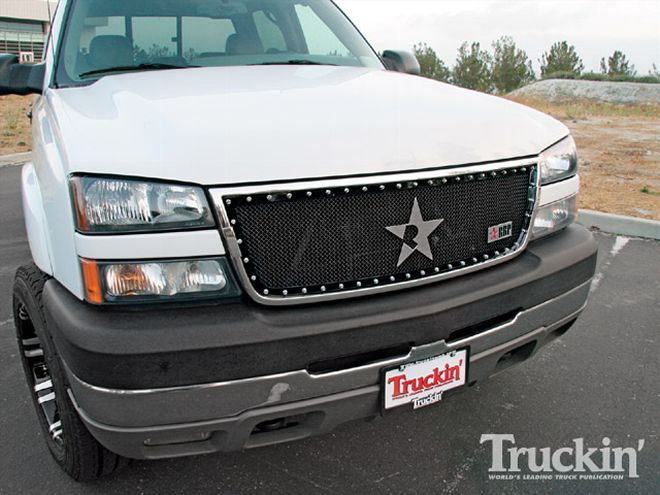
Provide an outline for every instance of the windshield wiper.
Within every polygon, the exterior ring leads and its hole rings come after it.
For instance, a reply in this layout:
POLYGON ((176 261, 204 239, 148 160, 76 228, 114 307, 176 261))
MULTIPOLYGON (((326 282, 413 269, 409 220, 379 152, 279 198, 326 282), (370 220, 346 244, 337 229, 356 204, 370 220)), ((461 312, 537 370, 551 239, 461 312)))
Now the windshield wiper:
POLYGON ((334 66, 337 64, 333 64, 311 61, 312 60, 297 59, 293 59, 295 60, 282 61, 264 62, 260 63, 250 64, 248 65, 323 65, 334 66))
POLYGON ((109 74, 121 72, 143 71, 156 70, 165 70, 178 69, 193 68, 198 66, 185 66, 168 64, 154 63, 144 63, 132 66, 122 66, 99 69, 89 71, 79 74, 78 78, 84 78, 96 75, 105 74, 109 74))

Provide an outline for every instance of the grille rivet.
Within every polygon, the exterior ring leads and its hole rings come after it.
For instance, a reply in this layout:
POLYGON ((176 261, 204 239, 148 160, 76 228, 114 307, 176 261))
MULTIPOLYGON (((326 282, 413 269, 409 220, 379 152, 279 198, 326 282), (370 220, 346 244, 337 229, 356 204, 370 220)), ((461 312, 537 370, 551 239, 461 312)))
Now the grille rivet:
POLYGON ((414 188, 418 187, 419 183, 418 185, 418 182, 413 182, 412 184, 414 188))
POLYGON ((249 195, 246 199, 246 200, 248 203, 252 202, 252 199, 254 199, 250 196, 249 195))
POLYGON ((498 256, 500 256, 501 253, 499 251, 495 251, 495 255, 498 256))
POLYGON ((286 197, 288 198, 286 199, 292 199, 293 195, 292 193, 287 193, 286 197))
POLYGON ((263 295, 267 295, 265 296, 269 295, 269 291, 268 289, 264 289, 263 293, 265 294, 263 295))
POLYGON ((483 255, 484 260, 489 260, 489 255, 485 254, 486 255, 483 255))
POLYGON ((398 188, 396 189, 402 189, 402 184, 398 183, 396 187, 398 188))
POLYGON ((311 197, 313 195, 312 191, 309 191, 306 193, 307 197, 311 197))
POLYGON ((345 188, 344 191, 344 193, 348 194, 350 191, 350 189, 349 188, 345 188))
POLYGON ((492 177, 496 177, 497 176, 497 172, 493 171, 492 173, 491 171, 491 175, 492 177))
POLYGON ((505 170, 503 172, 502 170, 502 175, 505 175, 503 176, 507 175, 508 172, 505 170))
POLYGON ((367 186, 363 186, 362 189, 363 192, 367 192, 368 191, 368 187, 367 186))
POLYGON ((339 287, 340 290, 343 290, 345 287, 343 283, 340 283, 338 287, 339 287))
POLYGON ((302 291, 303 294, 307 294, 308 293, 308 289, 307 288, 303 288, 302 291))
POLYGON ((433 186, 434 182, 433 180, 428 180, 427 182, 429 186, 433 186))
POLYGON ((479 176, 479 178, 483 179, 485 178, 485 174, 483 173, 482 172, 479 176))
POLYGON ((445 178, 443 178, 442 181, 443 184, 445 184, 449 181, 445 178))
POLYGON ((273 199, 273 195, 269 194, 268 196, 267 194, 267 199, 268 201, 272 201, 273 199))
POLYGON ((460 182, 461 181, 461 177, 460 176, 455 178, 456 182, 460 182))
POLYGON ((238 239, 237 242, 238 245, 242 245, 243 241, 242 239, 238 239))
POLYGON ((454 268, 452 264, 449 264, 448 267, 449 270, 453 270, 453 268, 454 268))
POLYGON ((236 225, 236 221, 237 220, 233 219, 230 221, 231 225, 236 225))
POLYGON ((475 264, 476 263, 478 262, 478 259, 475 257, 473 257, 472 260, 475 264))
POLYGON ((526 167, 525 167, 521 168, 522 173, 523 172, 526 172, 527 168, 526 170, 526 167))
POLYGON ((282 294, 284 295, 282 296, 287 296, 288 294, 288 290, 283 290, 282 294))
POLYGON ((321 286, 320 288, 321 292, 326 292, 326 290, 327 290, 325 286, 321 286))
POLYGON ((378 285, 379 283, 379 279, 374 279, 373 281, 374 285, 378 285))
POLYGON ((254 275, 253 276, 252 274, 251 279, 254 283, 257 279, 258 278, 254 275))
POLYGON ((505 248, 505 253, 509 254, 508 253, 510 252, 510 248, 506 247, 508 248, 505 248))
POLYGON ((468 180, 473 180, 474 178, 474 176, 473 175, 469 175, 468 178, 468 180))
POLYGON ((510 171, 515 174, 516 172, 517 174, 517 168, 516 170, 515 168, 510 171))
POLYGON ((362 287, 362 282, 359 281, 356 283, 357 287, 362 287))
POLYGON ((232 201, 229 199, 228 199, 224 202, 228 205, 231 205, 232 201))
POLYGON ((245 257, 247 258, 243 258, 245 259, 243 260, 245 264, 248 264, 250 260, 248 259, 250 258, 245 257))
POLYGON ((391 282, 395 282, 396 281, 396 277, 394 276, 390 276, 390 280, 391 282))
POLYGON ((325 191, 326 196, 327 195, 331 195, 332 194, 331 189, 330 191, 329 189, 325 191))
POLYGON ((439 273, 440 272, 440 268, 439 267, 435 267, 434 269, 435 273, 439 273))
POLYGON ((411 279, 412 275, 409 273, 406 274, 406 279, 411 279))
POLYGON ((384 190, 385 190, 385 185, 380 185, 379 188, 381 191, 384 190))
POLYGON ((466 262, 465 261, 461 261, 460 264, 463 268, 464 267, 466 266, 466 262))

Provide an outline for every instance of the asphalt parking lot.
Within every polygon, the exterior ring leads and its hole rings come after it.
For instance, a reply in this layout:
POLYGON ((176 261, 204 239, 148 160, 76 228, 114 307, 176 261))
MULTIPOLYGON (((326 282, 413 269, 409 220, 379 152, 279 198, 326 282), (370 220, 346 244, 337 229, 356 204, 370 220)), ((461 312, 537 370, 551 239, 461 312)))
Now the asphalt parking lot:
POLYGON ((442 403, 413 413, 405 411, 374 422, 349 424, 327 436, 286 445, 241 453, 151 462, 136 462, 117 474, 94 484, 78 485, 66 477, 51 459, 40 434, 20 368, 11 319, 11 287, 14 270, 30 258, 22 217, 19 188, 20 167, 0 167, 0 402, 2 406, 0 418, 0 493, 105 494, 144 493, 267 493, 271 494, 354 493, 459 493, 660 493, 660 307, 660 243, 598 234, 600 249, 599 269, 588 308, 572 331, 550 345, 534 359, 442 403), (635 447, 640 439, 646 441, 636 460, 639 478, 620 481, 495 481, 488 478, 491 455, 490 446, 479 444, 482 433, 514 434, 518 446, 559 448, 572 445, 573 439, 583 438, 586 445, 600 447, 603 436, 611 439, 612 446, 635 447))

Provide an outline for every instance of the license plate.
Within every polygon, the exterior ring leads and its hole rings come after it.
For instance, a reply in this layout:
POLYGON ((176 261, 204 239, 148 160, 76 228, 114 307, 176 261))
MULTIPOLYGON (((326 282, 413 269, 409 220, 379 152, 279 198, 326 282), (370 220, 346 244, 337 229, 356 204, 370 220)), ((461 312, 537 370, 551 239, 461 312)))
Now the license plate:
POLYGON ((395 368, 387 370, 384 374, 384 409, 386 410, 412 403, 414 410, 440 401, 444 392, 465 385, 466 381, 468 354, 466 348, 441 355, 410 363, 406 363, 395 368))

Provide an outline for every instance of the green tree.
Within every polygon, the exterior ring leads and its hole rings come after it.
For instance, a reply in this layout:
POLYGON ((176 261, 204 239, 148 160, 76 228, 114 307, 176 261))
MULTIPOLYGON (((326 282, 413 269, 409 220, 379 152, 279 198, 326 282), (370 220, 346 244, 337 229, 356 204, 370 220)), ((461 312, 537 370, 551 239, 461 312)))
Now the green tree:
POLYGON ((562 41, 553 44, 548 52, 544 53, 540 61, 541 67, 541 76, 544 78, 554 73, 562 73, 571 74, 575 76, 580 76, 584 69, 584 65, 581 59, 578 55, 573 45, 569 45, 567 41, 562 41))
POLYGON ((535 79, 532 64, 524 50, 518 48, 512 38, 508 36, 504 36, 493 43, 493 53, 491 70, 492 74, 492 83, 496 90, 500 94, 506 94, 527 84, 535 79))
POLYGON ((602 58, 601 63, 601 73, 606 74, 611 77, 614 76, 635 76, 636 74, 635 66, 630 63, 625 54, 617 50, 608 59, 602 58))
POLYGON ((422 76, 440 81, 448 82, 451 77, 451 72, 450 70, 441 59, 439 59, 435 51, 425 43, 422 43, 414 45, 414 52, 420 64, 422 76))
POLYGON ((491 62, 492 58, 486 50, 482 50, 478 42, 469 43, 465 41, 459 49, 455 65, 452 71, 452 80, 453 84, 466 88, 484 92, 490 92, 492 88, 491 62))

